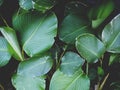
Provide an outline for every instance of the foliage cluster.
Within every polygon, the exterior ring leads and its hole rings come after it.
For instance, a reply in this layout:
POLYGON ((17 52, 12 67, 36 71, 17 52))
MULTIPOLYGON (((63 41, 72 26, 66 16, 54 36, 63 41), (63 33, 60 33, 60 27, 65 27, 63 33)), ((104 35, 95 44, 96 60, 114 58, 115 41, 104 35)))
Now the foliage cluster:
MULTIPOLYGON (((120 69, 119 71, 120 65, 120 23, 119 4, 119 0, 20 0, 16 1, 15 5, 13 4, 16 8, 11 8, 13 12, 8 14, 7 11, 3 11, 6 6, 11 2, 7 0, 0 0, 0 12, 1 16, 0 35, 0 64, 1 70, 6 67, 10 64, 9 68, 13 66, 17 63, 14 70, 10 74, 12 84, 16 90, 120 90, 120 69), (12 64, 9 63, 12 62, 12 64)), ((4 90, 5 87, 2 82, 3 81, 0 77, 0 89, 4 90)))

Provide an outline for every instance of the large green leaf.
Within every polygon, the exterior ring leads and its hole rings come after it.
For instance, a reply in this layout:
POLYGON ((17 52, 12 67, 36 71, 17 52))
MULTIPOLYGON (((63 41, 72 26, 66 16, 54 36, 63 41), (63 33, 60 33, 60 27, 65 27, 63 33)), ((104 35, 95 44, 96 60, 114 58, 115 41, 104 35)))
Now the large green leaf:
POLYGON ((120 23, 119 25, 120 21, 120 14, 115 17, 114 18, 108 25, 106 25, 102 33, 102 39, 105 44, 107 48, 108 53, 109 52, 116 53, 120 53, 120 23))
POLYGON ((2 27, 4 28, 0 28, 0 32, 1 31, 3 35, 6 39, 10 45, 11 46, 11 50, 10 51, 14 58, 16 58, 18 60, 23 61, 23 59, 20 49, 19 45, 15 31, 11 28, 9 27, 2 27))
POLYGON ((54 42, 54 37, 56 37, 57 33, 57 19, 54 13, 42 14, 41 14, 38 12, 32 12, 28 13, 17 15, 13 18, 13 25, 15 29, 19 31, 20 35, 20 38, 22 42, 23 48, 28 55, 32 57, 33 56, 37 54, 42 53, 45 51, 49 50, 53 44, 54 42))
POLYGON ((71 75, 75 73, 84 63, 84 60, 77 54, 73 52, 66 52, 64 56, 62 58, 62 62, 60 68, 60 69, 64 74, 71 75))
POLYGON ((99 58, 103 55, 105 51, 105 47, 103 43, 93 35, 91 34, 82 34, 84 35, 80 35, 76 40, 76 47, 78 51, 81 55, 82 57, 86 59, 89 63, 91 62, 94 63, 92 62, 97 62, 99 58))
POLYGON ((14 74, 12 78, 12 82, 13 86, 17 89, 15 90, 45 90, 45 81, 43 77, 35 77, 23 76, 15 74, 15 76, 14 74))
POLYGON ((9 49, 8 46, 9 48, 8 44, 9 45, 6 40, 6 39, 0 36, 0 67, 1 67, 7 64, 9 61, 11 57, 11 54, 9 53, 9 49))
POLYGON ((56 0, 19 0, 19 3, 20 7, 26 10, 34 9, 44 12, 47 10, 51 9, 55 4, 56 2, 56 0))
POLYGON ((81 70, 76 72, 74 75, 70 76, 63 73, 58 70, 54 73, 54 74, 50 83, 50 87, 49 90, 89 90, 90 86, 90 82, 88 77, 84 74, 83 73, 81 70))
POLYGON ((75 38, 79 35, 83 33, 90 32, 88 28, 88 27, 90 24, 91 23, 87 20, 86 20, 83 18, 79 16, 70 14, 70 15, 67 16, 63 21, 61 27, 60 25, 59 34, 59 38, 66 43, 70 44, 74 44, 75 42, 75 38))
POLYGON ((25 76, 31 76, 35 77, 36 76, 40 76, 45 74, 48 73, 52 66, 53 62, 52 58, 48 55, 46 55, 39 57, 35 57, 31 58, 28 60, 21 62, 18 67, 17 74, 25 76))
POLYGON ((103 1, 101 2, 103 3, 100 3, 92 8, 89 13, 89 17, 92 21, 92 27, 95 28, 96 28, 108 17, 114 9, 114 4, 112 0, 107 1, 105 0, 103 1))

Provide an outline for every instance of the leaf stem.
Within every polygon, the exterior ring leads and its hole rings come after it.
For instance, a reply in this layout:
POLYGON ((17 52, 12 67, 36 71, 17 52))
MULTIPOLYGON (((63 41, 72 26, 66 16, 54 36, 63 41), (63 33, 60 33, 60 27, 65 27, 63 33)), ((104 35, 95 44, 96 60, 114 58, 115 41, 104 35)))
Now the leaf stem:
POLYGON ((65 52, 67 49, 68 45, 65 45, 65 47, 61 55, 60 56, 60 57, 57 64, 56 69, 58 69, 60 65, 61 61, 62 58, 65 53, 65 52))
POLYGON ((8 28, 9 26, 6 21, 2 16, 0 16, 3 21, 8 28))
POLYGON ((107 80, 109 76, 109 72, 105 77, 103 81, 99 87, 98 90, 102 90, 105 84, 105 83, 107 80))
POLYGON ((0 83, 0 89, 3 90, 4 90, 4 88, 0 83))
POLYGON ((89 63, 87 61, 86 66, 86 73, 88 76, 89 70, 89 63))

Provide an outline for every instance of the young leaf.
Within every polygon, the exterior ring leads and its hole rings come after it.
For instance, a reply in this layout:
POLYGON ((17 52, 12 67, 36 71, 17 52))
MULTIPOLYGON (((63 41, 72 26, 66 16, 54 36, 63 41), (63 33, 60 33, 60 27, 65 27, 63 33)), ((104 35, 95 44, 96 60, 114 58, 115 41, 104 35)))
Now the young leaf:
POLYGON ((14 58, 16 58, 18 60, 23 61, 23 59, 20 49, 19 45, 15 31, 11 28, 9 27, 2 27, 4 28, 0 28, 0 32, 1 31, 3 35, 6 39, 10 45, 11 47, 11 51, 10 51, 14 58))
POLYGON ((50 83, 50 87, 49 90, 89 90, 90 88, 90 82, 88 77, 84 74, 83 73, 81 70, 79 70, 74 74, 71 76, 64 74, 61 72, 59 71, 61 70, 57 70, 54 74, 50 83))
POLYGON ((20 39, 21 39, 24 51, 30 56, 31 56, 31 57, 48 50, 51 48, 54 42, 54 37, 56 37, 57 33, 57 19, 54 13, 44 14, 41 15, 39 12, 31 12, 29 13, 28 13, 17 15, 13 18, 13 25, 15 29, 19 31, 20 35, 20 39))
POLYGON ((88 27, 90 24, 90 22, 89 21, 84 19, 85 18, 78 17, 80 16, 70 14, 70 15, 67 16, 63 21, 59 31, 59 38, 64 42, 70 44, 74 44, 75 42, 75 38, 81 34, 90 32, 88 28, 88 27))
POLYGON ((53 64, 52 58, 48 55, 43 55, 45 56, 38 57, 34 57, 29 59, 29 60, 21 62, 18 67, 17 74, 25 76, 32 76, 32 77, 44 75, 44 74, 48 73, 51 68, 53 64))
POLYGON ((84 64, 84 60, 77 54, 73 52, 66 52, 64 56, 62 58, 62 62, 60 68, 60 69, 63 73, 68 75, 72 75, 84 64))
POLYGON ((91 63, 96 62, 97 62, 99 58, 103 55, 105 51, 105 47, 103 43, 93 35, 91 34, 82 34, 84 35, 80 35, 76 40, 76 47, 81 56, 87 60, 87 62, 91 63))
POLYGON ((92 27, 95 28, 96 28, 108 17, 114 9, 114 4, 112 0, 108 0, 110 1, 102 1, 102 3, 97 5, 90 10, 89 14, 88 14, 90 19, 92 19, 92 27))
POLYGON ((114 18, 108 25, 106 25, 102 33, 102 39, 105 44, 107 48, 108 53, 109 52, 116 53, 120 53, 120 23, 119 25, 120 19, 120 14, 115 17, 114 18))
POLYGON ((0 36, 0 67, 5 66, 9 61, 11 57, 11 54, 9 52, 9 47, 8 49, 9 45, 8 47, 9 44, 7 43, 6 39, 0 36))
POLYGON ((109 65, 111 65, 115 63, 120 63, 120 55, 118 54, 113 54, 110 56, 109 65))
POLYGON ((47 10, 51 9, 56 3, 56 0, 19 0, 19 3, 20 7, 26 10, 34 9, 44 12, 47 10))
POLYGON ((15 76, 14 74, 12 78, 12 82, 13 86, 17 89, 15 90, 45 90, 45 81, 43 77, 32 77, 19 75, 15 74, 15 76))

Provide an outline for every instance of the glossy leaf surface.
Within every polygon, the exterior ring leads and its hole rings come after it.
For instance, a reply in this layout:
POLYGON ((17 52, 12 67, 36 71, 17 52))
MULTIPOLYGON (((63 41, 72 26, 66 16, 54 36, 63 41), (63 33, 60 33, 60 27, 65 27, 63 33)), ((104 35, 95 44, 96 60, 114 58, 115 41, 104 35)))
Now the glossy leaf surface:
POLYGON ((16 89, 17 90, 45 90, 45 82, 44 78, 40 77, 32 77, 26 76, 28 77, 24 76, 23 76, 15 74, 16 75, 13 75, 12 79, 12 83, 16 89))
POLYGON ((48 90, 89 90, 90 86, 90 82, 88 77, 84 74, 83 73, 81 70, 76 72, 75 74, 71 76, 63 74, 63 73, 58 70, 54 73, 54 74, 51 81, 50 85, 50 89, 48 90))
POLYGON ((108 53, 109 52, 116 53, 120 53, 120 23, 119 25, 120 19, 120 14, 115 17, 114 18, 108 25, 106 25, 102 33, 102 39, 105 44, 107 48, 108 53))
POLYGON ((17 73, 20 75, 27 76, 32 76, 32 77, 44 75, 44 74, 48 73, 51 68, 53 64, 52 58, 50 56, 46 55, 39 57, 34 57, 29 59, 29 60, 21 62, 18 67, 17 73))
POLYGON ((9 61, 11 57, 11 54, 9 52, 9 47, 8 49, 9 45, 6 40, 6 39, 1 36, 0 37, 0 67, 5 66, 9 61))
POLYGON ((90 32, 88 28, 89 24, 90 25, 89 21, 88 21, 83 18, 78 17, 80 16, 70 14, 70 15, 67 16, 63 21, 60 27, 59 32, 59 38, 64 42, 70 44, 74 44, 75 42, 75 38, 81 34, 90 32))
POLYGON ((81 68, 84 63, 84 60, 77 54, 73 52, 66 52, 64 56, 62 58, 62 62, 60 67, 60 71, 61 71, 65 74, 69 75, 73 75, 79 68, 81 68))
POLYGON ((99 58, 103 55, 105 51, 105 47, 103 43, 93 35, 91 34, 82 34, 84 35, 80 35, 77 39, 76 42, 76 46, 77 50, 83 58, 84 58, 90 63, 97 62, 99 58))
POLYGON ((19 0, 19 3, 20 7, 26 10, 34 9, 44 12, 47 10, 51 9, 56 3, 56 0, 19 0))
POLYGON ((28 54, 27 55, 31 56, 31 57, 36 55, 40 53, 42 53, 50 49, 52 46, 54 42, 54 37, 56 37, 57 33, 57 19, 54 13, 45 14, 41 14, 38 12, 30 12, 32 13, 28 13, 17 15, 13 18, 13 25, 15 29, 19 31, 20 35, 20 37, 23 47, 24 51, 28 54))
POLYGON ((20 48, 17 38, 16 33, 12 28, 8 27, 2 27, 4 28, 0 28, 0 32, 1 31, 3 35, 6 39, 10 45, 11 46, 11 50, 10 51, 14 58, 16 58, 18 60, 23 61, 23 59, 20 48))

